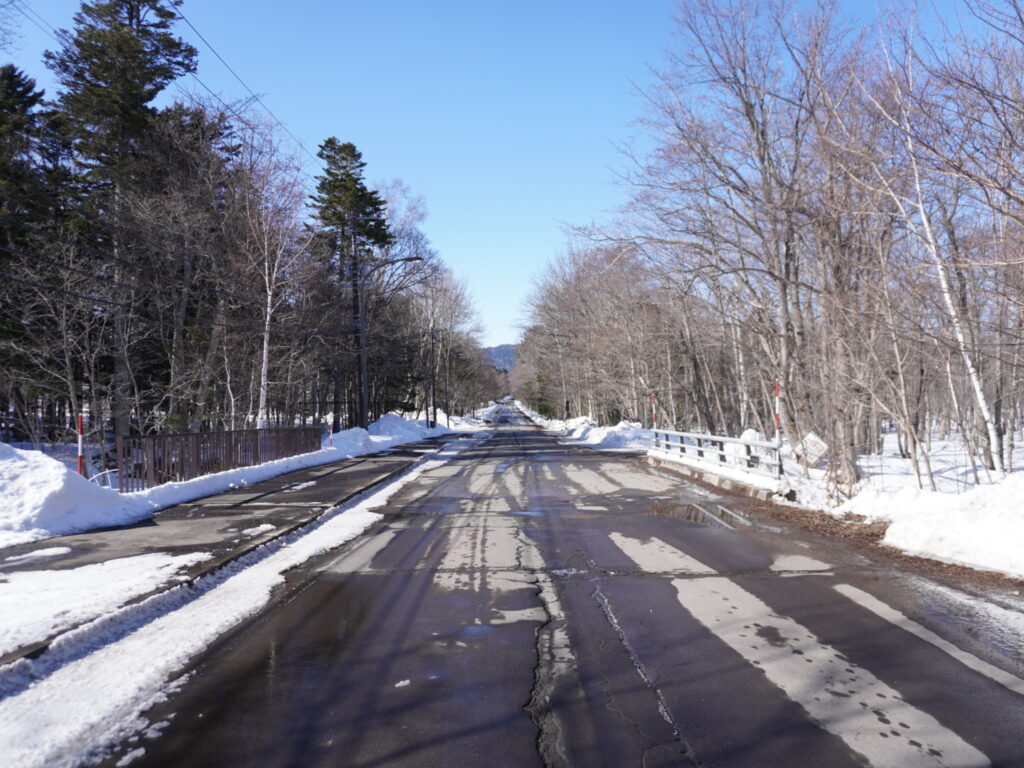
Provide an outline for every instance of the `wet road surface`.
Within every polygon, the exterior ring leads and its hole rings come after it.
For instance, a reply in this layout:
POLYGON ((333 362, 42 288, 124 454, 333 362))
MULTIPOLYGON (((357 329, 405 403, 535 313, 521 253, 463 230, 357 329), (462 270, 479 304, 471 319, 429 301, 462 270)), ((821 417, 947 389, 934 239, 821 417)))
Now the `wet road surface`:
POLYGON ((735 532, 693 515, 692 502, 708 508, 717 500, 709 492, 651 470, 636 457, 609 455, 561 444, 555 437, 521 426, 509 410, 492 438, 422 476, 390 499, 383 522, 353 542, 296 570, 269 610, 222 638, 182 679, 174 696, 149 712, 150 725, 112 759, 145 748, 133 766, 790 766, 1024 766, 1024 691, 1019 644, 992 650, 975 627, 935 619, 934 593, 923 599, 909 580, 833 545, 747 528, 735 532))

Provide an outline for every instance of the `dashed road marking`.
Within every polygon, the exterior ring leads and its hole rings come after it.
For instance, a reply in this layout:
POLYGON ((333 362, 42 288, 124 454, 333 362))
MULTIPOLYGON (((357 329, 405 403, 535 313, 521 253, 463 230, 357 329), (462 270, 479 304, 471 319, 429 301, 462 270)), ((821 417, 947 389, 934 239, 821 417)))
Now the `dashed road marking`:
MULTIPOLYGON (((777 614, 765 603, 725 577, 713 576, 706 578, 673 578, 679 603, 707 629, 762 672, 792 700, 799 704, 818 725, 842 739, 848 746, 879 768, 910 768, 942 766, 987 766, 991 763, 985 755, 927 713, 902 700, 900 693, 857 665, 790 618, 777 614)), ((708 566, 658 539, 643 541, 612 533, 613 542, 642 569, 652 573, 687 571, 702 576, 718 573, 708 566)))

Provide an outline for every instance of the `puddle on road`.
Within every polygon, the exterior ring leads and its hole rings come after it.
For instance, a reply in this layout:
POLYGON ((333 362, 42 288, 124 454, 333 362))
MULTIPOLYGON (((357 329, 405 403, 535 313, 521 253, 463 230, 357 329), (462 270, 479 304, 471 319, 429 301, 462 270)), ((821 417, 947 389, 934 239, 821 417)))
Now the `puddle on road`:
POLYGON ((650 514, 655 516, 675 518, 702 525, 724 527, 719 519, 709 514, 702 508, 694 504, 669 501, 657 501, 650 509, 650 514))
POLYGON ((423 516, 423 512, 385 512, 383 515, 383 521, 388 522, 423 516))
POLYGON ((915 578, 919 603, 924 615, 936 623, 949 627, 953 632, 976 638, 986 647, 991 648, 1016 667, 1018 677, 1024 672, 1024 612, 1017 606, 1024 607, 1024 602, 1017 596, 1003 595, 1003 600, 1012 599, 1011 604, 1005 606, 920 578, 915 578))
POLYGON ((511 514, 519 516, 536 517, 541 517, 544 515, 544 511, 538 510, 522 509, 524 510, 509 510, 511 514))
POLYGON ((494 632, 495 627, 488 625, 472 625, 466 627, 459 632, 459 636, 468 639, 478 639, 482 637, 485 637, 494 632))

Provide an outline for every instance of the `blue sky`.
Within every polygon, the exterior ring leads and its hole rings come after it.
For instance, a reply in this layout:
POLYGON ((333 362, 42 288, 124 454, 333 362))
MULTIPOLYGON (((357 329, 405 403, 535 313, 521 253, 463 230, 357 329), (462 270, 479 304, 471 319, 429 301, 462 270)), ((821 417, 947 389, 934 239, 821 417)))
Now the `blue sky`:
MULTIPOLYGON (((582 224, 603 218, 627 196, 614 172, 625 165, 617 147, 637 131, 630 125, 643 108, 635 86, 649 82, 649 66, 658 64, 671 40, 673 0, 527 0, 502 4, 478 0, 398 0, 322 2, 311 0, 190 0, 181 11, 314 155, 318 144, 330 135, 355 143, 363 153, 370 183, 399 177, 426 200, 429 216, 424 227, 443 259, 468 283, 484 325, 484 344, 513 343, 533 276, 564 246, 562 223, 582 224)), ((243 98, 247 93, 188 27, 179 23, 178 33, 199 49, 199 78, 226 99, 243 98)), ((41 64, 41 52, 56 44, 22 16, 21 37, 13 59, 53 95, 53 80, 41 64)), ((54 27, 69 27, 79 0, 21 0, 54 27)))
MULTIPOLYGON (((470 287, 483 323, 485 345, 514 342, 533 278, 564 246, 563 225, 601 221, 628 196, 615 178, 627 163, 618 148, 639 134, 631 123, 644 111, 639 89, 651 82, 650 66, 659 66, 672 42, 674 0, 526 0, 503 4, 484 0, 342 0, 335 3, 311 0, 187 0, 181 11, 312 153, 328 135, 353 142, 363 151, 370 183, 400 178, 425 199, 430 214, 424 227, 441 256, 470 287)), ((180 23, 177 31, 199 49, 199 78, 228 101, 246 97, 244 89, 187 26, 180 23)), ((56 44, 22 16, 22 37, 13 59, 53 95, 53 80, 41 64, 41 52, 56 44)), ((20 0, 54 27, 70 27, 79 0, 20 0)), ((847 10, 874 15, 875 4, 844 0, 847 10)), ((182 84, 195 91, 201 88, 187 77, 182 84)), ((939 6, 958 6, 957 0, 938 0, 939 6)))

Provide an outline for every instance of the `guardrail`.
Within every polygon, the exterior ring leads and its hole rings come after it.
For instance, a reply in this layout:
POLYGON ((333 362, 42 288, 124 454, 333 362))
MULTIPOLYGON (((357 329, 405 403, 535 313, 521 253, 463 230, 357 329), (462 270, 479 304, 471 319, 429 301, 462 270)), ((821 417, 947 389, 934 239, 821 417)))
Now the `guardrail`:
POLYGON ((654 450, 671 455, 691 456, 696 458, 714 461, 746 470, 751 470, 782 479, 784 473, 781 452, 781 443, 688 432, 679 432, 654 429, 653 434, 654 450), (726 446, 736 446, 728 450, 726 446))
POLYGON ((118 489, 122 492, 138 491, 168 482, 184 481, 208 474, 315 451, 321 448, 323 426, 301 427, 164 435, 118 437, 116 447, 118 470, 118 489))

